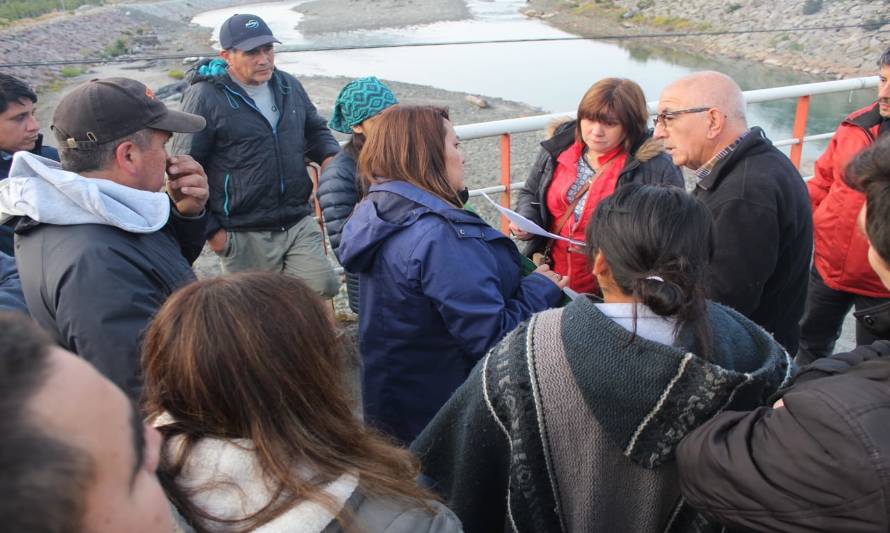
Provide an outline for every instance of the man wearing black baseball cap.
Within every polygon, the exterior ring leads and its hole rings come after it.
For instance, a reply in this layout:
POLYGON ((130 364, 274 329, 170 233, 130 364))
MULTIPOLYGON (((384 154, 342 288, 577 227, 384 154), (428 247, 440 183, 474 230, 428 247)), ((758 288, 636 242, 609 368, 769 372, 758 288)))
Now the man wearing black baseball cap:
POLYGON ((306 159, 324 166, 340 150, 338 145, 298 80, 274 67, 274 44, 279 42, 264 21, 255 15, 237 14, 224 21, 219 32, 220 58, 203 62, 190 72, 188 88, 183 99, 183 110, 203 116, 209 125, 202 132, 174 136, 173 152, 192 155, 206 169, 211 190, 207 234, 208 244, 219 257, 223 273, 258 269, 288 273, 303 280, 318 293, 330 299, 339 291, 339 280, 324 252, 320 229, 311 215, 310 200, 312 184, 305 167, 306 159))
POLYGON ((61 166, 23 151, 15 154, 9 176, 0 189, 0 220, 10 216, 21 217, 15 228, 17 259, 28 308, 36 321, 54 336, 61 346, 83 357, 136 400, 141 390, 139 355, 140 335, 159 306, 176 287, 196 279, 190 265, 202 250, 206 218, 204 207, 208 197, 207 179, 202 167, 189 156, 168 157, 165 146, 173 132, 193 133, 205 127, 203 117, 167 109, 144 84, 125 78, 94 79, 75 88, 61 100, 54 113, 52 128, 58 142, 61 166))

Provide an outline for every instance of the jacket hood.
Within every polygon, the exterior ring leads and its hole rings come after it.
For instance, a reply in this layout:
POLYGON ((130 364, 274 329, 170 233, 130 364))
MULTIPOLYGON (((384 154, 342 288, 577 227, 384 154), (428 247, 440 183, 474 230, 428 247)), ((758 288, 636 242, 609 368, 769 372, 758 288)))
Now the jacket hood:
POLYGON ((448 221, 453 226, 462 224, 487 225, 484 221, 474 214, 449 204, 431 193, 403 181, 390 181, 370 186, 368 197, 360 202, 344 227, 341 236, 340 246, 337 252, 338 258, 345 269, 356 273, 368 270, 373 264, 375 255, 382 244, 393 235, 409 228, 423 216, 432 215, 438 216, 448 221))
POLYGON ((588 405, 612 441, 623 449, 626 456, 645 468, 653 468, 673 458, 675 447, 683 437, 716 414, 726 409, 745 409, 761 405, 789 379, 791 364, 789 356, 763 329, 733 310, 714 303, 708 304, 708 316, 713 334, 713 354, 707 361, 698 355, 699 349, 686 331, 682 331, 675 346, 667 346, 636 336, 606 317, 586 298, 578 298, 566 307, 562 319, 561 336, 577 382, 588 405), (617 353, 628 354, 635 351, 632 357, 588 357, 592 344, 607 350, 613 344, 617 353), (623 407, 619 410, 614 409, 616 398, 623 407))
POLYGON ((58 162, 26 152, 17 152, 14 156, 8 179, 0 181, 0 222, 15 216, 26 216, 37 222, 58 225, 97 224, 113 226, 132 233, 150 233, 160 230, 167 223, 170 213, 170 200, 166 193, 142 191, 104 179, 86 178, 74 173, 63 170, 58 162))
MULTIPOLYGON (((250 516, 263 508, 274 496, 274 487, 270 487, 262 475, 262 468, 255 453, 252 441, 245 439, 227 439, 203 438, 193 446, 176 481, 180 486, 191 492, 190 501, 211 516, 225 520, 239 520, 250 516)), ((323 531, 335 518, 335 513, 319 503, 305 499, 254 531, 270 533, 293 531, 312 533, 323 531)), ((321 487, 339 511, 358 487, 358 477, 348 474, 343 475, 321 487)), ((162 452, 167 457, 177 457, 185 441, 183 436, 177 434, 168 440, 162 452)), ((315 476, 309 468, 294 468, 295 474, 310 480, 315 476)), ((204 521, 210 529, 216 531, 229 530, 216 521, 204 521)), ((156 427, 172 423, 173 419, 164 413, 155 423, 156 427)))
POLYGON ((186 80, 190 86, 203 81, 214 82, 227 75, 227 64, 222 58, 208 58, 196 63, 187 73, 186 80))

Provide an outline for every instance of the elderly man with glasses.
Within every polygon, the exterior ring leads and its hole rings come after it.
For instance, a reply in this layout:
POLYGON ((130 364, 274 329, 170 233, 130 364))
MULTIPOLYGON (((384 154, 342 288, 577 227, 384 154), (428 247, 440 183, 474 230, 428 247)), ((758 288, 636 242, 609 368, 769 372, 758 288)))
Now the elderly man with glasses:
POLYGON ((744 97, 738 85, 726 75, 716 72, 699 72, 673 82, 662 92, 655 121, 655 138, 662 139, 675 164, 693 170, 698 180, 693 193, 707 205, 714 218, 715 253, 711 265, 711 299, 734 308, 767 330, 793 355, 798 349, 799 321, 803 313, 813 238, 811 211, 805 184, 791 161, 768 140, 762 129, 747 125, 744 97))

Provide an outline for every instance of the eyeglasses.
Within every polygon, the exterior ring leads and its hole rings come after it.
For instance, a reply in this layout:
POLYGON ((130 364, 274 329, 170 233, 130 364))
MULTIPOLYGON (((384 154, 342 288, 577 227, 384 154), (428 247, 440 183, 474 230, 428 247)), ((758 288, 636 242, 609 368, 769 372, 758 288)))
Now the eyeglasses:
POLYGON ((653 124, 656 129, 660 123, 662 127, 667 128, 669 122, 667 119, 676 117, 677 115, 705 112, 711 109, 713 107, 709 106, 707 107, 701 107, 672 111, 667 111, 657 114, 653 119, 653 124))

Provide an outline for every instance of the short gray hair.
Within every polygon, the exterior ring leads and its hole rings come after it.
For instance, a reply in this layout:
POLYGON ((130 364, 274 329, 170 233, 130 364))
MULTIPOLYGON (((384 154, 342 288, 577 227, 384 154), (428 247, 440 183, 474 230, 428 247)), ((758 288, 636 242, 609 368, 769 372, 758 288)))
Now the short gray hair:
POLYGON ((883 53, 880 57, 878 61, 878 67, 890 66, 890 47, 888 47, 883 53))
POLYGON ((145 128, 121 138, 104 143, 91 150, 75 149, 68 148, 64 143, 60 143, 59 152, 62 167, 66 170, 71 172, 80 173, 105 169, 112 162, 116 148, 124 142, 131 141, 143 150, 147 149, 151 141, 151 129, 145 128))

